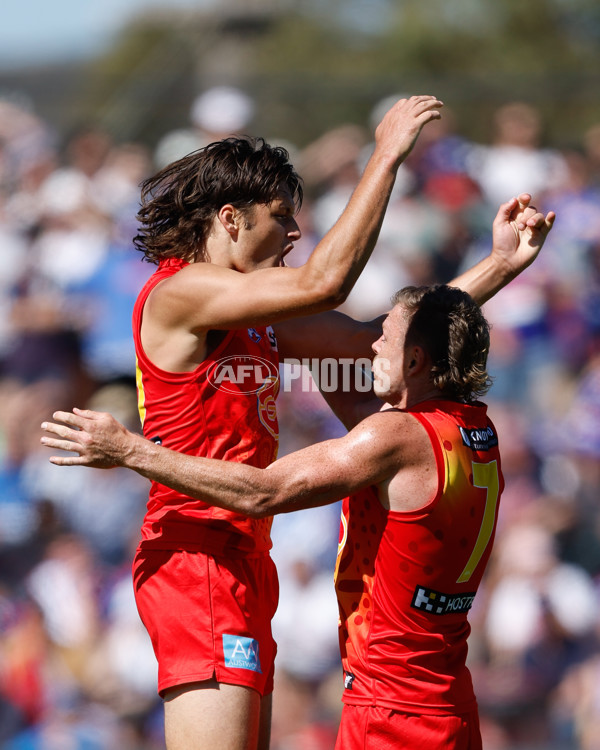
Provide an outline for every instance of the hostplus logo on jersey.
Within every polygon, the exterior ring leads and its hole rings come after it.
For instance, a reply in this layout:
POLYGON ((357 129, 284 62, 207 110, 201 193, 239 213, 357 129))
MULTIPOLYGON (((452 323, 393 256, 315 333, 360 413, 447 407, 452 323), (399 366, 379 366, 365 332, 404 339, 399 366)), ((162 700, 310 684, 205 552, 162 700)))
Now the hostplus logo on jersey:
POLYGON ((412 607, 426 612, 430 614, 439 615, 462 613, 468 612, 472 606, 476 592, 470 592, 462 594, 446 594, 421 586, 416 586, 411 604, 412 607))
POLYGON ((244 669, 257 672, 262 673, 259 657, 259 645, 257 640, 247 637, 228 634, 222 634, 225 662, 225 666, 231 668, 244 669))

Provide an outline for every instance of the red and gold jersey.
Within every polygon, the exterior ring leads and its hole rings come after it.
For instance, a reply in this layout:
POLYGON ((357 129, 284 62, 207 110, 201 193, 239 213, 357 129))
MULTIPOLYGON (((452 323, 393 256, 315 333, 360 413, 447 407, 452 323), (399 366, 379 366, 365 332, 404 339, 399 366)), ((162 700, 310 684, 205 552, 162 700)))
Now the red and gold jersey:
MULTIPOLYGON (((191 455, 241 462, 265 469, 276 457, 278 444, 276 404, 279 383, 277 342, 271 326, 227 331, 220 342, 199 366, 190 372, 176 373, 163 371, 150 361, 141 346, 140 329, 144 305, 151 290, 161 281, 179 271, 187 264, 177 258, 162 262, 140 293, 133 311, 133 331, 136 354, 136 373, 139 411, 145 437, 173 450, 191 455)), ((220 555, 263 554, 271 548, 270 532, 272 519, 251 519, 183 495, 161 484, 153 482, 142 530, 141 548, 194 550, 220 555)))
POLYGON ((388 511, 380 504, 375 486, 349 497, 343 502, 340 540, 335 578, 340 611, 340 644, 345 675, 344 703, 360 705, 376 705, 409 712, 437 714, 471 711, 476 705, 471 678, 466 666, 467 640, 470 630, 467 617, 490 554, 496 528, 498 508, 503 486, 496 431, 483 404, 466 405, 445 401, 427 401, 409 410, 424 426, 433 445, 438 473, 438 490, 434 498, 423 498, 423 508, 410 512, 388 511))

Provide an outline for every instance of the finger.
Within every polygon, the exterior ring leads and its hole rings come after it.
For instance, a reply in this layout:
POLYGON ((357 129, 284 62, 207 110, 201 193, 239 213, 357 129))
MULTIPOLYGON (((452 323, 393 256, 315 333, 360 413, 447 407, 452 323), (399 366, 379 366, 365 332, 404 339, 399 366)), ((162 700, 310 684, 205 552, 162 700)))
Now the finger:
POLYGON ((432 95, 413 95, 409 100, 416 103, 423 102, 440 101, 436 96, 432 95))
POLYGON ((549 233, 553 226, 556 218, 556 214, 552 211, 547 214, 545 221, 545 225, 542 230, 546 236, 549 233))
POLYGON ((538 213, 535 208, 530 206, 531 207, 526 207, 522 209, 520 207, 520 221, 524 223, 529 221, 532 218, 538 213))
POLYGON ((79 430, 74 430, 64 425, 49 422, 45 422, 41 424, 41 428, 47 432, 57 435, 64 438, 68 438, 72 440, 76 440, 78 436, 79 430))
POLYGON ((519 199, 519 208, 517 216, 515 218, 515 224, 521 231, 527 228, 532 226, 531 219, 537 214, 537 209, 533 206, 523 206, 519 199))
POLYGON ((513 211, 517 206, 518 202, 516 198, 511 198, 506 202, 500 205, 498 212, 495 218, 494 222, 504 223, 510 220, 511 215, 513 211))
POLYGON ((554 222, 555 218, 554 212, 550 212, 547 216, 540 212, 539 212, 527 220, 527 227, 538 229, 542 229, 547 228, 548 232, 550 230, 554 222))
POLYGON ((433 97, 427 99, 417 103, 417 108, 423 110, 428 110, 432 109, 436 110, 444 106, 443 102, 433 97))
POLYGON ((545 216, 540 212, 532 212, 530 211, 524 212, 523 219, 528 227, 532 228, 541 226, 545 220, 545 216))
POLYGON ((80 456, 52 456, 48 459, 51 463, 59 466, 64 466, 85 465, 85 459, 80 456))
POLYGON ((82 449, 82 446, 72 441, 63 439, 51 438, 43 436, 40 440, 41 444, 49 448, 79 453, 82 449))
POLYGON ((421 126, 433 120, 439 120, 442 116, 438 109, 431 109, 423 112, 416 116, 416 122, 421 126))
POLYGON ((85 424, 85 419, 71 412, 57 411, 52 414, 53 419, 63 423, 75 426, 81 429, 85 424))
POLYGON ((103 413, 87 409, 81 409, 77 407, 73 407, 73 413, 78 416, 84 419, 91 420, 98 419, 103 413))
POLYGON ((529 193, 523 193, 518 196, 517 201, 518 199, 519 207, 522 209, 528 207, 532 197, 529 193))

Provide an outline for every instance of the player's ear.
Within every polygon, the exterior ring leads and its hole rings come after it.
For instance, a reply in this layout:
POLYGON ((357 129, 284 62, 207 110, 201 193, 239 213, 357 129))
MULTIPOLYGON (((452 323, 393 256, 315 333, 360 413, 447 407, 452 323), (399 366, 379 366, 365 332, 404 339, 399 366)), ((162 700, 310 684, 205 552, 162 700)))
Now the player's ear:
POLYGON ((235 238, 237 235, 239 227, 239 212, 230 204, 226 204, 220 208, 217 214, 217 217, 220 223, 228 234, 235 238))
POLYGON ((427 359, 425 351, 421 346, 412 345, 407 353, 407 370, 409 374, 419 374, 427 364, 427 359))

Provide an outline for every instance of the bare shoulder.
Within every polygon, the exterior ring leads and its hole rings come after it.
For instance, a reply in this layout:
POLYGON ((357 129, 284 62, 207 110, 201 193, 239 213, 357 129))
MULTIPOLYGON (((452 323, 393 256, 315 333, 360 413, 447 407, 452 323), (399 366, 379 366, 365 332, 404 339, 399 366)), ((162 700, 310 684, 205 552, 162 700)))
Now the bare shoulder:
POLYGON ((232 280, 239 275, 239 272, 208 262, 199 262, 184 266, 181 270, 158 283, 150 293, 147 300, 144 313, 158 325, 189 330, 191 328, 210 328, 210 320, 204 326, 196 324, 201 320, 201 309, 213 294, 224 294, 231 285, 232 280))
POLYGON ((414 452, 418 453, 429 441, 427 434, 423 426, 411 413, 396 408, 384 408, 364 418, 351 432, 359 439, 368 437, 382 447, 387 447, 388 450, 404 454, 414 452))
POLYGON ((151 293, 154 297, 167 299, 177 298, 182 294, 188 292, 194 294, 202 287, 209 287, 213 284, 230 280, 238 276, 240 272, 209 262, 191 263, 159 283, 151 293))

